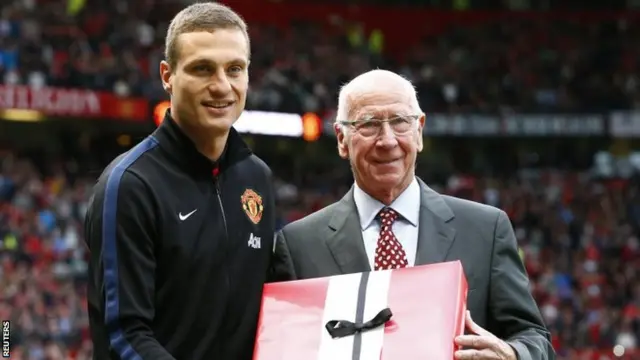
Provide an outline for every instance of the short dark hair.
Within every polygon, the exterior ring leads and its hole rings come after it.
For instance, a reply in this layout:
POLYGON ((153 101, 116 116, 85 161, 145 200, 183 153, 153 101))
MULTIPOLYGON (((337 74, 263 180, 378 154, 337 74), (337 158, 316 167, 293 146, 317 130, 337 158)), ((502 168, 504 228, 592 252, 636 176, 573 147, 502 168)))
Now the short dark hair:
POLYGON ((211 32, 218 29, 237 29, 243 32, 247 40, 248 47, 250 48, 250 42, 248 32, 248 28, 241 16, 225 5, 213 2, 202 2, 193 4, 179 12, 172 20, 168 29, 165 41, 165 59, 174 70, 178 60, 178 50, 177 39, 179 35, 192 32, 205 31, 211 32))

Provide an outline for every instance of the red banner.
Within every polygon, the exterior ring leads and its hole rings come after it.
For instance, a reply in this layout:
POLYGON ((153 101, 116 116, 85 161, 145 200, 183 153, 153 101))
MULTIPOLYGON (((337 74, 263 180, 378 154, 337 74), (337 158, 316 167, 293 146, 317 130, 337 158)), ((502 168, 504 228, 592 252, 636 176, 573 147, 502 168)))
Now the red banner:
POLYGON ((0 110, 27 110, 40 112, 47 116, 62 116, 88 118, 100 118, 130 121, 146 121, 150 120, 149 111, 149 105, 146 99, 140 98, 123 98, 111 93, 79 89, 54 88, 50 87, 36 88, 24 86, 0 85, 0 110))

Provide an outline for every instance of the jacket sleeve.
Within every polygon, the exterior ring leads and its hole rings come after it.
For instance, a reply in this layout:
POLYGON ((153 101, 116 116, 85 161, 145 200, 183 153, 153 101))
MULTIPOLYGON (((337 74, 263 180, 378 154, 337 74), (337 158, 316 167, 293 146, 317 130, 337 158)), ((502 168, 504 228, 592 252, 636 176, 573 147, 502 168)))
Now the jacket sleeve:
POLYGON ((506 341, 516 351, 519 360, 552 360, 556 358, 555 353, 550 341, 550 334, 546 328, 536 302, 530 292, 528 276, 518 252, 516 238, 507 215, 501 210, 496 221, 493 253, 491 267, 491 276, 489 329, 498 337, 506 341))
POLYGON ((268 282, 276 282, 293 280, 297 279, 293 262, 288 246, 286 238, 284 234, 284 229, 277 232, 275 239, 274 250, 272 255, 271 266, 268 282))
POLYGON ((85 228, 87 241, 91 251, 90 265, 94 290, 98 291, 98 308, 101 319, 93 319, 104 325, 112 359, 133 359, 166 360, 174 359, 156 340, 150 326, 155 315, 154 302, 154 276, 156 265, 154 254, 154 242, 157 238, 154 205, 150 192, 143 182, 135 175, 127 171, 122 172, 114 171, 105 181, 99 182, 87 213, 85 228))

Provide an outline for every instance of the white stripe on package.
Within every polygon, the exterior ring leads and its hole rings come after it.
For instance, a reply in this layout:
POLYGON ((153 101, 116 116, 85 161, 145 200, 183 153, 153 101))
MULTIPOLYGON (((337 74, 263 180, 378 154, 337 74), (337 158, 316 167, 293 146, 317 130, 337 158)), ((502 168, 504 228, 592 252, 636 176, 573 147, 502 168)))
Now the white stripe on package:
POLYGON ((326 330, 325 325, 328 321, 335 320, 344 320, 355 322, 359 286, 361 279, 361 274, 349 274, 345 275, 341 275, 330 278, 326 296, 323 318, 321 325, 321 341, 318 356, 318 360, 351 360, 352 356, 353 343, 354 337, 349 336, 333 339, 326 330))
MULTIPOLYGON (((354 336, 332 339, 324 327, 327 322, 333 320, 347 320, 355 323, 358 299, 358 292, 362 276, 361 274, 350 274, 332 277, 329 282, 325 304, 321 333, 321 342, 317 360, 352 360, 354 336)), ((366 299, 363 320, 367 321, 373 318, 381 310, 387 307, 391 271, 376 271, 370 273, 367 286, 366 299)), ((378 328, 362 333, 361 352, 361 360, 379 360, 383 343, 384 327, 378 328)))
MULTIPOLYGON (((384 270, 371 272, 369 278, 366 295, 366 299, 363 320, 368 321, 372 319, 382 310, 388 306, 388 295, 392 270, 384 270)), ((362 343, 360 360, 380 360, 384 339, 384 335, 385 325, 379 327, 362 333, 362 343)))

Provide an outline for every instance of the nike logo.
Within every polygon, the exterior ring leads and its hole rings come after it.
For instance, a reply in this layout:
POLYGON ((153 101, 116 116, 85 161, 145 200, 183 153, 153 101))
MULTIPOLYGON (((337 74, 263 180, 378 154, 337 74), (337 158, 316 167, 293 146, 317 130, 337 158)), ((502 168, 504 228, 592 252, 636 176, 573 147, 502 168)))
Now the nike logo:
POLYGON ((183 221, 185 220, 197 211, 197 209, 196 209, 191 212, 184 215, 181 213, 178 214, 180 220, 183 221))

